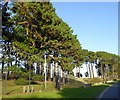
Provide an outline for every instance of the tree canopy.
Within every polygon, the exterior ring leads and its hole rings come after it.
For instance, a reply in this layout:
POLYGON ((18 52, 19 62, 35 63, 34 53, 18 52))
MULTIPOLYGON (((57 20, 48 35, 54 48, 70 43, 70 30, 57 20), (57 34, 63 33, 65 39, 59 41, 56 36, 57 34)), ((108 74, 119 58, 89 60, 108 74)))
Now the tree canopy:
MULTIPOLYGON (((102 63, 114 65, 117 69, 116 65, 115 65, 120 57, 118 55, 112 54, 105 52, 101 52, 103 51, 97 52, 89 51, 86 49, 82 49, 80 42, 77 38, 77 35, 73 35, 73 31, 69 25, 65 22, 56 14, 55 9, 52 4, 51 2, 13 2, 11 7, 7 6, 8 2, 6 2, 2 13, 2 38, 4 39, 5 45, 3 46, 4 50, 2 60, 3 66, 5 62, 7 62, 10 67, 10 63, 14 60, 18 63, 23 61, 25 62, 24 66, 30 67, 35 63, 43 63, 44 61, 44 56, 45 52, 48 56, 47 62, 50 62, 51 58, 52 59, 56 62, 61 62, 59 63, 62 68, 62 69, 71 71, 73 68, 75 63, 77 66, 79 66, 85 61, 93 62, 97 59, 100 59, 102 63), (5 55, 8 55, 9 61, 6 61, 5 57, 8 57, 5 55), (53 57, 52 58, 48 55, 53 55, 53 57), (8 11, 7 13, 8 9, 9 7, 9 13, 8 11)), ((15 66, 12 67, 14 68, 10 68, 11 70, 15 70, 15 66)))

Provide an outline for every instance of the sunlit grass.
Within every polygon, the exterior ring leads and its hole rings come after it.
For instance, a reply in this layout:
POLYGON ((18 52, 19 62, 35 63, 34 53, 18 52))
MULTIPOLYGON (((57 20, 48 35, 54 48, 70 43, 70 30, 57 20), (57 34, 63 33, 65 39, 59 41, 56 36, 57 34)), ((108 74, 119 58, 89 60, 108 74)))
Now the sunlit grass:
POLYGON ((5 96, 5 98, 94 98, 100 94, 104 89, 108 87, 108 85, 102 85, 98 86, 85 87, 75 88, 65 88, 59 91, 54 90, 48 91, 37 92, 31 93, 23 93, 25 94, 21 93, 15 94, 5 96))
MULTIPOLYGON (((54 88, 54 84, 50 82, 51 83, 47 83, 47 87, 45 90, 44 86, 44 82, 43 84, 35 85, 31 85, 31 87, 34 86, 34 89, 35 91, 31 93, 23 93, 23 86, 18 86, 14 84, 14 80, 13 82, 12 80, 13 83, 10 83, 7 88, 6 91, 7 89, 7 93, 6 97, 4 94, 3 97, 6 98, 94 98, 98 96, 102 91, 113 84, 113 82, 104 84, 99 84, 88 87, 83 87, 79 81, 78 83, 78 80, 76 85, 76 81, 73 80, 69 81, 73 83, 72 84, 70 83, 66 84, 66 86, 62 87, 63 88, 59 91, 58 91, 54 88)), ((8 83, 10 82, 9 80, 8 83)))

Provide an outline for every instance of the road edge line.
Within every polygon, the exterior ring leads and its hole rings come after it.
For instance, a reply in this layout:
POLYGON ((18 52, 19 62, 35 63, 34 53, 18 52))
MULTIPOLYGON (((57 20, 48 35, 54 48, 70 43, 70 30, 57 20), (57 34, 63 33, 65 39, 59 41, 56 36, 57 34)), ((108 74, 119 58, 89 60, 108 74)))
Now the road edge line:
POLYGON ((107 87, 98 97, 97 100, 100 100, 101 98, 104 94, 111 86, 107 87))

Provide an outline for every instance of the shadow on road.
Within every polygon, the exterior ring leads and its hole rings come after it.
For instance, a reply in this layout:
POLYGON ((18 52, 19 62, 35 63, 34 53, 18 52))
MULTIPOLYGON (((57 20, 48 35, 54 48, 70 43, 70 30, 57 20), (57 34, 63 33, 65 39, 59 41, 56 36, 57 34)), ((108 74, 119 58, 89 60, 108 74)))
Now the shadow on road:
MULTIPOLYGON (((71 87, 68 86, 64 88, 60 91, 57 93, 59 94, 64 98, 85 98, 83 99, 88 98, 92 98, 92 100, 96 98, 104 89, 105 89, 110 85, 102 85, 92 86, 84 87, 84 84, 80 82, 79 84, 79 81, 77 81, 78 83, 77 82, 78 86, 78 87, 73 87, 73 89, 71 85, 71 87), (80 85, 81 83, 81 86, 79 86, 80 85)), ((71 81, 73 81, 72 79, 71 81)), ((73 86, 73 83, 72 84, 73 86)))

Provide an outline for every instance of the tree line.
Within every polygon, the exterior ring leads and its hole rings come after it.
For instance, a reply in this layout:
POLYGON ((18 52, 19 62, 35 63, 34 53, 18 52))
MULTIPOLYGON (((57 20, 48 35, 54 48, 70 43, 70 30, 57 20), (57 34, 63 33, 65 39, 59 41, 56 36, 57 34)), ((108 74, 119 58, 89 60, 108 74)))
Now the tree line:
POLYGON ((55 9, 52 4, 51 2, 13 2, 9 7, 8 2, 8 0, 6 0, 6 1, 1 8, 2 14, 2 34, 1 41, 2 49, 1 66, 2 64, 1 72, 4 74, 7 70, 7 79, 15 79, 17 80, 22 77, 23 79, 28 80, 44 80, 45 74, 46 76, 46 80, 50 79, 56 83, 56 86, 59 90, 60 86, 60 81, 64 83, 68 82, 67 81, 67 76, 72 70, 75 66, 75 65, 80 66, 83 62, 87 61, 92 62, 97 61, 95 60, 100 59, 100 63, 99 66, 100 70, 100 74, 103 75, 105 71, 103 71, 105 66, 108 65, 110 66, 109 76, 111 72, 114 75, 112 76, 117 75, 118 67, 118 62, 120 58, 118 55, 113 54, 105 52, 94 52, 83 49, 82 48, 80 43, 76 35, 73 34, 73 31, 70 26, 66 23, 56 14, 55 9), (53 71, 50 70, 52 69, 53 71), (41 77, 38 76, 43 76, 41 77))

